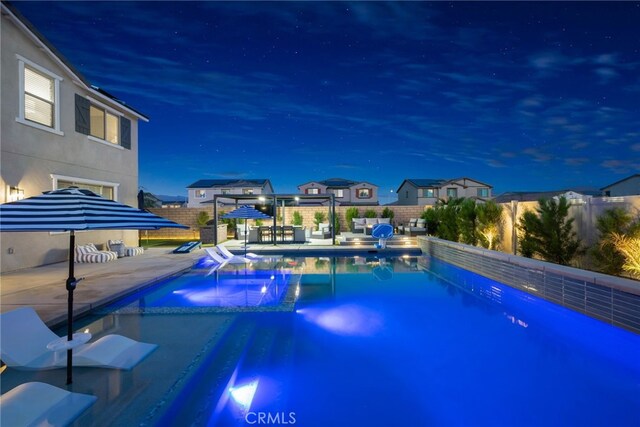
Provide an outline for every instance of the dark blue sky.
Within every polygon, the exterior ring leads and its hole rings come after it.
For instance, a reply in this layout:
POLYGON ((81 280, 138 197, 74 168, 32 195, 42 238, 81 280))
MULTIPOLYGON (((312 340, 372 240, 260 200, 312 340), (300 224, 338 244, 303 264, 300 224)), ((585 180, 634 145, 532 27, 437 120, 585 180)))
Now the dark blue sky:
POLYGON ((409 2, 405 3, 281 2, 47 2, 13 3, 92 83, 107 90, 150 117, 151 121, 140 125, 140 185, 157 194, 186 194, 185 187, 200 178, 270 178, 277 192, 296 192, 297 184, 334 177, 369 181, 380 186, 383 203, 405 178, 449 178, 466 176, 495 185, 495 192, 558 189, 576 186, 601 187, 640 170, 640 2, 409 2))

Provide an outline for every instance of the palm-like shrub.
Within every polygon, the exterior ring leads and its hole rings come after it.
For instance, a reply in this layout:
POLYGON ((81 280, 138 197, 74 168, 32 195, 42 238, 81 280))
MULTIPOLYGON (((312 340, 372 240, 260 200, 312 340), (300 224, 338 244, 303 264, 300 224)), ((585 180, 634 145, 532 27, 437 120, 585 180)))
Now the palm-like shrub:
POLYGON ((460 235, 460 242, 472 245, 477 245, 477 237, 476 233, 477 221, 476 204, 473 199, 463 199, 460 203, 458 211, 458 228, 460 235))
POLYGON ((613 232, 610 237, 610 238, 617 251, 619 251, 624 257, 624 261, 622 267, 623 270, 627 272, 633 277, 640 279, 640 235, 632 236, 627 236, 613 232))
POLYGON ((199 227, 205 227, 210 219, 208 212, 204 211, 200 211, 197 216, 196 218, 196 222, 199 227))
POLYGON ((569 204, 566 198, 562 197, 557 201, 553 199, 540 199, 535 213, 526 211, 520 221, 519 228, 521 229, 522 237, 520 244, 521 253, 525 256, 537 255, 548 261, 563 265, 568 265, 574 257, 582 252, 580 241, 572 227, 573 218, 568 218, 569 204))

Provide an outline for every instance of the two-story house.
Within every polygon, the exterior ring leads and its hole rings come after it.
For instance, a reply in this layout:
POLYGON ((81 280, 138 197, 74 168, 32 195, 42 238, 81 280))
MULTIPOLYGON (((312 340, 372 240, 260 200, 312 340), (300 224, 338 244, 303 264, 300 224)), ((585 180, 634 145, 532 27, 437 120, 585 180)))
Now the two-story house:
POLYGON ((188 198, 187 207, 203 207, 202 202, 207 202, 212 201, 215 195, 222 195, 226 194, 235 195, 248 195, 273 194, 274 192, 271 182, 267 179, 204 179, 195 182, 187 187, 188 193, 188 198))
MULTIPOLYGON (((2 2, 1 7, 1 122, 0 201, 6 202, 73 185, 89 189, 103 196, 137 207, 138 177, 138 121, 149 121, 145 116, 102 90, 91 85, 12 5, 2 2)), ((2 233, 0 258, 2 272, 67 260, 68 250, 68 233, 2 233)), ((138 245, 138 231, 111 230, 77 233, 77 244, 92 242, 100 245, 110 239, 121 239, 130 245, 138 245)))
POLYGON ((438 200, 447 200, 451 198, 475 198, 483 200, 492 198, 492 186, 469 178, 464 177, 453 179, 405 179, 397 190, 398 199, 397 205, 417 205, 422 206, 429 205, 435 205, 438 200))
POLYGON ((369 182, 361 181, 353 181, 340 178, 332 178, 321 181, 312 181, 298 186, 300 193, 308 195, 318 194, 319 195, 334 194, 336 205, 350 206, 351 205, 378 205, 378 186, 369 182))
POLYGON ((631 196, 629 195, 640 195, 640 174, 635 174, 601 188, 602 194, 606 197, 631 196))

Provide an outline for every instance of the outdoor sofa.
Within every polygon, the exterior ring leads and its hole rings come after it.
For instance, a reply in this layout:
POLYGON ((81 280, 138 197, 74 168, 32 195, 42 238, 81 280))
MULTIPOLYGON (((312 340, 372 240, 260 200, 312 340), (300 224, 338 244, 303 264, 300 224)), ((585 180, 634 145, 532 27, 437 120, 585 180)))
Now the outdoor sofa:
POLYGON ((400 228, 403 234, 408 236, 425 235, 427 234, 426 221, 425 219, 410 218, 409 222, 405 225, 400 228))
POLYGON ((374 225, 379 224, 391 224, 391 218, 352 218, 351 233, 364 233, 370 235, 372 229, 374 225))
POLYGON ((121 257, 128 256, 126 257, 139 255, 144 253, 144 249, 141 247, 134 247, 126 246, 122 240, 109 240, 107 246, 109 250, 117 253, 119 258, 121 257))

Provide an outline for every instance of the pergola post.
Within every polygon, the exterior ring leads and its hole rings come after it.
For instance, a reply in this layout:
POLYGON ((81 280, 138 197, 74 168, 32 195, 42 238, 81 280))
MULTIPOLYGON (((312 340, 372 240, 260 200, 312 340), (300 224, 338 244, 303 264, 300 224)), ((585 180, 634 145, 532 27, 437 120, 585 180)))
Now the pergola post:
MULTIPOLYGON (((277 197, 275 194, 273 197, 273 231, 272 235, 273 241, 274 246, 277 245, 277 197)), ((284 229, 283 232, 284 234, 284 229)))
POLYGON ((217 202, 217 195, 214 195, 213 204, 213 208, 214 228, 213 232, 214 240, 214 245, 218 246, 218 223, 217 202))
POLYGON ((335 217, 335 213, 336 215, 335 208, 335 196, 332 192, 330 202, 331 200, 330 208, 331 206, 331 213, 330 218, 331 216, 331 221, 330 228, 332 236, 332 245, 335 245, 335 222, 336 224, 335 217))

